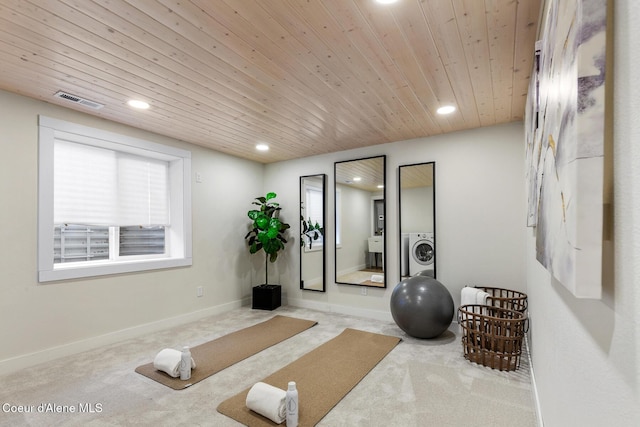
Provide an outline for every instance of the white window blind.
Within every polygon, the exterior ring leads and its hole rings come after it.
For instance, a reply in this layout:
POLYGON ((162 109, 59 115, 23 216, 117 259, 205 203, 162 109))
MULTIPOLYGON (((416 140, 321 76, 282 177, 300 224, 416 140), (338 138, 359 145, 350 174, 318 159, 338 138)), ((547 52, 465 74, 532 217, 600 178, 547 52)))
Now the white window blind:
POLYGON ((54 224, 70 224, 113 225, 123 226, 130 225, 169 225, 168 162, 83 144, 56 139, 54 147, 54 224))
POLYGON ((119 225, 143 225, 147 226, 158 225, 169 226, 169 209, 168 162, 155 159, 144 158, 124 153, 118 153, 118 193, 119 197, 118 204, 119 225))

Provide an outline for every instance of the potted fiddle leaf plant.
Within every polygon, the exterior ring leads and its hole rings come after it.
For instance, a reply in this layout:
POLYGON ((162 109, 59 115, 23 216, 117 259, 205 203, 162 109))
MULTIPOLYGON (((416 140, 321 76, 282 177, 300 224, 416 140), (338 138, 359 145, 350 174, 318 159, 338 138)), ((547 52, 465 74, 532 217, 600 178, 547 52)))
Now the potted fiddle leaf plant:
POLYGON ((287 242, 284 234, 291 226, 279 219, 281 206, 273 200, 278 196, 273 192, 269 192, 263 197, 258 197, 252 203, 260 208, 248 211, 247 215, 252 220, 251 229, 245 236, 251 255, 261 251, 265 251, 265 284, 258 285, 253 288, 252 308, 273 310, 281 305, 281 286, 268 284, 268 262, 274 263, 277 259, 279 251, 284 249, 287 242))

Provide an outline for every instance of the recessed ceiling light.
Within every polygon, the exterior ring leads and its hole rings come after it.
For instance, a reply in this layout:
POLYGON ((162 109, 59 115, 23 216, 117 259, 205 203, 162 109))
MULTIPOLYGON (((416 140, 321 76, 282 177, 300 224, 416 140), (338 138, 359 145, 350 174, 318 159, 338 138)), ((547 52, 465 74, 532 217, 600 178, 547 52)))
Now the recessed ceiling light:
POLYGON ((353 180, 355 182, 359 182, 363 179, 360 177, 354 177, 353 180))
POLYGON ((384 185, 377 185, 377 188, 380 189, 384 188, 384 185))
POLYGON ((453 106, 449 105, 445 106, 443 106, 437 109, 437 113, 443 115, 449 114, 454 112, 457 109, 453 106))
POLYGON ((269 146, 266 144, 259 144, 255 146, 258 151, 267 151, 269 150, 269 146))
POLYGON ((395 3, 399 0, 376 0, 377 3, 384 4, 390 4, 395 3))
POLYGON ((148 109, 150 106, 147 102, 139 100, 132 99, 127 102, 128 105, 134 108, 141 109, 148 109))

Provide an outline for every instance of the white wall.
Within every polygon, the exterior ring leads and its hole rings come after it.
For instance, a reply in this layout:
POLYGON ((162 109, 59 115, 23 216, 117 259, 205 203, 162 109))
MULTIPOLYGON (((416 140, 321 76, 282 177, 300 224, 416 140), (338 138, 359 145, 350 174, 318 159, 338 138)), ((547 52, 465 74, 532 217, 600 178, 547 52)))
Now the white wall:
POLYGON ((543 420, 545 427, 583 426, 640 426, 640 144, 640 86, 636 75, 640 65, 640 51, 637 47, 637 41, 640 37, 640 3, 635 0, 615 1, 612 29, 613 43, 613 79, 607 82, 607 91, 613 91, 613 111, 608 111, 613 124, 613 221, 606 231, 603 294, 602 300, 578 300, 550 276, 535 258, 535 239, 531 230, 527 234, 527 288, 531 321, 531 345, 533 366, 543 420))
POLYGON ((397 171, 398 165, 436 161, 436 218, 438 279, 449 289, 457 306, 462 286, 482 284, 525 291, 525 247, 524 227, 525 223, 523 158, 524 154, 522 122, 502 125, 382 145, 267 165, 265 172, 265 189, 276 192, 283 209, 282 214, 290 220, 294 236, 299 230, 297 216, 299 176, 320 173, 328 174, 328 196, 327 247, 328 262, 327 293, 300 291, 298 283, 298 245, 290 245, 285 255, 288 264, 277 262, 278 277, 290 304, 391 320, 389 298, 400 274, 399 257, 397 171), (386 190, 387 194, 387 215, 386 219, 388 288, 384 289, 369 288, 366 295, 361 295, 359 286, 335 285, 333 197, 334 179, 333 172, 334 162, 372 156, 387 154, 386 190))
POLYGON ((247 253, 243 238, 249 221, 246 215, 254 198, 262 193, 264 166, 140 130, 120 125, 46 103, 0 91, 0 201, 0 339, 0 373, 131 336, 146 330, 156 329, 238 306, 249 300, 251 286, 257 283, 261 263, 247 253), (38 120, 39 114, 178 147, 192 151, 192 172, 202 174, 202 183, 192 182, 193 216, 193 263, 192 267, 42 284, 37 283, 37 186, 38 120), (196 298, 197 286, 204 287, 204 297, 196 298))

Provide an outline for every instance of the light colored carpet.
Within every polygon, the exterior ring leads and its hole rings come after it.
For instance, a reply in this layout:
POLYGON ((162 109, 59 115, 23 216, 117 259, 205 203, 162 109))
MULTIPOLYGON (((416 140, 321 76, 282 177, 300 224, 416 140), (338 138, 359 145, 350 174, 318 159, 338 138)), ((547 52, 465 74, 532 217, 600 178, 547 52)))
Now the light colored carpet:
POLYGON ((406 336, 394 323, 286 306, 272 312, 242 308, 153 334, 64 358, 15 373, 0 377, 0 403, 38 407, 41 403, 74 407, 76 413, 5 413, 0 406, 0 426, 198 426, 237 426, 241 424, 215 411, 219 404, 336 336, 346 328, 354 328, 376 333, 400 336, 404 340, 391 352, 320 421, 319 426, 503 426, 535 427, 536 423, 527 358, 523 358, 520 369, 514 372, 500 372, 468 362, 463 358, 459 327, 455 322, 439 339, 421 340, 406 336), (274 313, 317 321, 318 325, 240 362, 182 391, 174 391, 133 371, 164 347, 194 346, 270 318, 274 313), (87 404, 100 405, 100 413, 77 413, 79 405, 87 409, 87 404))

